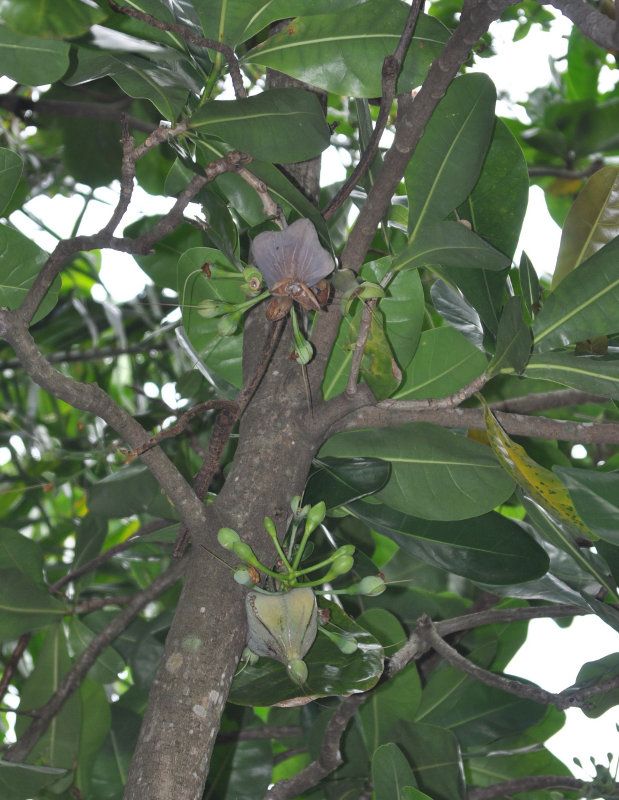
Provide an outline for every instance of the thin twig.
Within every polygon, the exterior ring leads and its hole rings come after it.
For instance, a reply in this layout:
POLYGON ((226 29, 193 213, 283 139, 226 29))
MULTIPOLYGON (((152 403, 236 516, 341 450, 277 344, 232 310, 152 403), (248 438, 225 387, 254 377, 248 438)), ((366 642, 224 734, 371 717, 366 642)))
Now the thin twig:
POLYGON ((186 560, 172 562, 170 567, 146 588, 134 594, 130 603, 93 638, 76 660, 73 666, 65 676, 47 703, 38 709, 38 713, 34 721, 16 743, 4 755, 5 760, 17 763, 23 762, 61 709, 66 701, 79 686, 81 682, 98 657, 128 626, 136 618, 143 608, 176 583, 184 571, 186 564, 186 560))
POLYGON ((285 228, 287 223, 281 207, 272 199, 269 193, 267 185, 259 178, 246 168, 242 167, 237 170, 238 175, 256 191, 261 200, 264 212, 266 216, 275 218, 280 228, 285 228))
POLYGON ((163 31, 176 33, 186 41, 198 47, 211 49, 222 54, 227 61, 236 98, 244 98, 248 95, 243 85, 242 76, 237 58, 232 49, 228 46, 219 41, 199 36, 185 26, 174 23, 163 22, 148 14, 129 7, 119 5, 113 0, 109 0, 110 7, 115 11, 141 21, 153 27, 163 31))
POLYGON ((6 664, 4 672, 0 681, 0 702, 4 696, 24 652, 31 638, 30 632, 21 635, 13 651, 6 664))
POLYGON ((483 373, 456 392, 444 397, 438 398, 427 398, 415 400, 408 400, 386 399, 377 404, 379 408, 392 409, 398 409, 406 411, 417 411, 441 409, 451 409, 455 408, 482 388, 489 379, 487 373, 483 373))
POLYGON ((619 675, 594 685, 575 690, 569 689, 559 693, 549 692, 536 685, 495 673, 478 666, 462 655, 444 640, 430 618, 425 615, 418 621, 416 631, 420 638, 435 650, 453 666, 469 676, 490 687, 542 704, 553 704, 560 710, 571 707, 589 707, 588 699, 602 693, 611 691, 619 687, 619 675))
POLYGON ((562 789, 574 791, 580 791, 591 785, 590 782, 585 781, 569 776, 543 775, 534 775, 503 782, 485 787, 470 788, 467 793, 467 800, 490 800, 494 798, 506 798, 524 792, 534 792, 546 789, 562 789))
POLYGON ((361 314, 358 333, 351 359, 351 363, 345 392, 348 397, 355 395, 357 391, 358 378, 368 337, 370 332, 373 315, 377 302, 377 298, 373 298, 364 302, 361 314))
POLYGON ((397 81, 406 52, 410 43, 419 14, 423 7, 425 0, 413 0, 403 31, 393 54, 385 57, 382 69, 382 93, 379 111, 374 129, 367 145, 357 165, 350 176, 321 214, 327 221, 345 201, 371 164, 377 152, 380 140, 388 121, 395 93, 397 81))
POLYGON ((587 178, 596 172, 604 166, 604 161, 601 159, 596 159, 587 167, 581 170, 574 170, 551 167, 530 167, 528 170, 529 177, 546 177, 544 176, 573 180, 577 180, 587 178))

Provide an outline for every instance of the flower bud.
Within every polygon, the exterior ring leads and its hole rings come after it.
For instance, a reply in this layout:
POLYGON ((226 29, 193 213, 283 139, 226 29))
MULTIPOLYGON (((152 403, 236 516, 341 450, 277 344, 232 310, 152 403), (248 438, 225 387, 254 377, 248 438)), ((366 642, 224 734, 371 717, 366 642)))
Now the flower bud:
POLYGON ((248 587, 253 585, 253 580, 252 582, 251 576, 247 568, 238 566, 234 571, 233 577, 236 582, 243 586, 247 586, 248 587))
POLYGON ((235 313, 229 313, 221 317, 217 326, 217 331, 220 336, 225 337, 234 335, 236 333, 242 314, 237 312, 235 313))
POLYGON ((357 585, 358 588, 356 593, 368 596, 377 596, 381 594, 385 591, 386 587, 384 579, 378 576, 365 576, 357 585))
POLYGON ((349 555, 343 555, 336 558, 330 568, 329 572, 334 577, 342 575, 348 572, 353 567, 354 561, 353 557, 349 555))
POLYGON ((234 543, 231 549, 239 559, 249 564, 254 564, 257 560, 252 548, 244 542, 240 541, 234 543))
POLYGON ((224 311, 222 304, 220 301, 212 299, 206 299, 197 304, 196 308, 198 315, 204 318, 213 318, 221 315, 224 311))
POLYGON ((226 549, 232 550, 235 544, 240 541, 240 537, 237 532, 230 528, 221 528, 218 533, 217 536, 219 544, 226 549))
POLYGON ((353 556, 355 552, 355 545, 348 544, 338 548, 335 552, 335 558, 339 558, 341 556, 353 556))
POLYGON ((326 511, 326 506, 323 500, 321 501, 309 509, 307 516, 305 530, 311 532, 314 530, 321 524, 325 517, 326 511))

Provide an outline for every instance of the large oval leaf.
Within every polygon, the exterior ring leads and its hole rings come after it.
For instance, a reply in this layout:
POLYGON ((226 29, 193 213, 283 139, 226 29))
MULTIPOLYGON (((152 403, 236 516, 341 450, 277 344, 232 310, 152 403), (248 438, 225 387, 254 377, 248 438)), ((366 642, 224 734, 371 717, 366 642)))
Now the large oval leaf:
MULTIPOLYGON (((5 148, 0 148, 0 214, 5 209, 13 194, 21 176, 23 166, 23 162, 20 156, 12 151, 5 148)), ((3 29, 0 26, 0 35, 3 29)))
POLYGON ((377 748, 372 759, 372 781, 374 789, 374 796, 376 800, 390 800, 403 797, 402 793, 405 787, 414 787, 415 779, 411 766, 397 745, 390 742, 377 748))
POLYGON ((436 108, 406 169, 405 178, 409 200, 409 238, 411 242, 428 221, 442 220, 465 200, 473 189, 480 173, 493 131, 495 119, 494 114, 496 91, 492 81, 485 75, 478 73, 465 75, 454 80, 436 108))
POLYGON ((385 488, 376 495, 382 502, 402 512, 427 519, 453 520, 476 516, 485 513, 507 499, 513 491, 514 482, 500 466, 489 448, 472 440, 427 423, 410 423, 383 429, 371 429, 337 434, 329 439, 319 452, 321 456, 330 455, 342 457, 371 456, 392 462, 392 475, 385 488))
POLYGON ((50 595, 49 591, 28 578, 22 571, 3 569, 0 572, 0 637, 3 641, 16 639, 25 632, 36 630, 54 623, 67 613, 65 606, 50 595))
MULTIPOLYGON (((384 58, 394 52, 404 28, 409 9, 404 3, 395 3, 390 0, 371 0, 347 11, 344 19, 340 12, 293 19, 284 30, 257 46, 244 57, 245 63, 255 63, 276 69, 308 83, 337 94, 358 97, 376 97, 381 95, 381 71, 384 58)), ((430 63, 441 51, 449 33, 438 20, 421 14, 398 79, 397 92, 409 91, 422 83, 430 63)))
POLYGON ((327 509, 338 507, 376 492, 386 484, 390 473, 390 463, 381 460, 369 458, 341 459, 337 458, 326 458, 322 460, 316 459, 314 463, 316 469, 308 480, 303 497, 303 503, 315 504, 321 500, 326 504, 327 509))
POLYGON ((297 705, 309 702, 312 698, 366 691, 375 685, 383 669, 383 649, 375 638, 357 624, 333 603, 321 601, 320 606, 329 610, 331 619, 324 627, 337 635, 348 633, 356 639, 358 647, 352 654, 343 654, 327 636, 320 633, 304 659, 308 669, 308 679, 301 689, 292 682, 284 665, 270 658, 261 658, 256 665, 244 667, 235 675, 228 700, 239 705, 297 705))
POLYGON ((579 515, 585 522, 594 534, 614 545, 619 545, 619 472, 605 473, 575 468, 555 467, 554 469, 561 479, 566 487, 579 515))
POLYGON ((619 358, 612 356, 598 356, 590 355, 576 356, 571 353, 555 352, 545 352, 531 355, 524 372, 525 376, 535 379, 539 378, 549 380, 590 393, 595 393, 611 398, 619 399, 619 358))
POLYGON ((543 351, 581 341, 600 335, 614 333, 617 329, 617 310, 619 306, 619 235, 564 278, 559 285, 547 298, 542 309, 533 322, 533 328, 536 351, 543 351))
POLYGON ((314 93, 296 89, 271 89, 258 95, 242 99, 207 103, 192 116, 190 126, 201 133, 215 135, 242 151, 250 153, 254 158, 277 163, 291 163, 309 159, 318 155, 329 146, 330 130, 319 102, 314 93))
MULTIPOLYGON (((5 306, 12 309, 19 307, 28 290, 48 258, 48 254, 20 232, 7 226, 0 226, 0 306, 5 306)), ((56 278, 34 315, 32 322, 37 322, 50 312, 56 304, 60 287, 60 278, 56 278)))
POLYGON ((514 522, 497 513, 491 512, 476 518, 451 522, 420 519, 395 510, 383 504, 358 501, 348 506, 353 514, 373 529, 389 537, 404 550, 425 562, 475 581, 498 585, 533 580, 546 574, 549 562, 546 553, 527 533, 514 522))

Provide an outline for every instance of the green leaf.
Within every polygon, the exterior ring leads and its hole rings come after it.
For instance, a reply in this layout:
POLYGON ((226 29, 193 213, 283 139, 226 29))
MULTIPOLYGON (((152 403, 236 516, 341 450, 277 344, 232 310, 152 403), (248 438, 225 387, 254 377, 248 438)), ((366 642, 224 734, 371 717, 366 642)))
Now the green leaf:
POLYGON ((41 38, 17 32, 6 26, 0 26, 0 70, 3 74, 21 84, 28 86, 38 86, 60 79, 67 70, 69 65, 69 53, 70 45, 64 42, 41 38))
POLYGON ((404 550, 425 562, 475 581, 496 585, 533 580, 544 575, 548 568, 548 557, 541 547, 523 530, 514 522, 499 514, 492 512, 468 520, 456 521, 430 521, 411 516, 383 505, 364 501, 351 503, 348 509, 371 528, 389 537, 404 550))
POLYGON ((529 190, 529 179, 526 161, 519 143, 504 122, 497 118, 489 147, 484 160, 480 176, 470 195, 458 208, 459 217, 470 222, 473 230, 498 250, 510 258, 514 255, 527 206, 529 190))
POLYGON ((455 734, 462 748, 470 749, 486 745, 505 736, 521 732, 538 723, 546 713, 544 706, 531 700, 520 698, 500 690, 488 687, 473 679, 465 676, 461 671, 450 666, 432 674, 425 686, 416 720, 436 725, 455 734))
POLYGON ((503 299, 508 271, 507 267, 496 272, 485 269, 453 269, 448 267, 433 265, 433 271, 449 284, 457 287, 478 314, 484 325, 493 333, 497 333, 500 310, 503 303, 503 299))
POLYGON ((437 398, 446 396, 458 390, 483 372, 487 365, 487 360, 483 353, 467 340, 461 333, 449 326, 424 331, 421 336, 415 357, 407 368, 404 381, 394 396, 395 399, 437 398))
POLYGON ((416 782, 410 765, 398 746, 392 743, 381 745, 372 756, 372 781, 376 800, 392 800, 400 797, 405 786, 410 786, 416 782))
MULTIPOLYGON (((511 752, 496 752, 492 749, 479 755, 473 754, 467 757, 465 763, 467 778, 467 784, 471 790, 475 787, 485 787, 519 778, 548 775, 572 776, 571 772, 565 764, 544 747, 540 747, 539 743, 546 740, 538 737, 525 752, 524 748, 511 752)), ((552 795, 549 791, 543 790, 519 794, 522 800, 545 800, 552 795)))
POLYGON ((531 332, 524 319, 522 308, 522 302, 520 296, 510 296, 505 305, 499 323, 497 335, 496 351, 488 367, 489 374, 495 374, 503 372, 515 372, 519 375, 523 370, 529 358, 532 345, 532 339, 531 332))
MULTIPOLYGON (((117 679, 119 673, 125 669, 125 661, 112 647, 108 647, 96 660, 88 673, 88 678, 92 681, 103 684, 113 684, 117 679)), ((96 634, 78 618, 73 618, 70 622, 68 630, 71 647, 74 654, 79 655, 84 651, 96 634)))
POLYGON ((480 515, 500 504, 512 494, 514 482, 501 468, 489 448, 472 440, 427 423, 409 423, 382 429, 372 429, 341 433, 330 438, 321 449, 319 456, 334 455, 341 457, 371 456, 393 462, 390 481, 375 497, 393 508, 408 514, 430 519, 455 520, 480 515))
POLYGON ((67 613, 67 609, 50 595, 48 591, 29 579, 21 571, 2 569, 0 573, 0 640, 16 639, 23 633, 34 630, 56 623, 58 619, 67 613))
POLYGON ((615 356, 602 356, 588 355, 576 356, 571 353, 555 352, 545 352, 532 355, 524 371, 524 375, 533 379, 539 378, 556 382, 583 391, 602 395, 611 398, 619 399, 619 359, 615 356))
MULTIPOLYGON (((19 155, 5 148, 0 148, 0 215, 9 203, 22 174, 23 162, 19 155)), ((0 42, 3 28, 0 25, 0 42)))
MULTIPOLYGON (((619 654, 613 653, 596 660, 585 663, 580 669, 575 682, 568 690, 577 690, 596 685, 603 682, 619 676, 619 654)), ((608 710, 619 705, 619 687, 590 697, 583 711, 588 718, 598 718, 608 710)))
POLYGON ((579 515, 593 533, 611 544, 619 545, 619 530, 617 524, 619 517, 619 472, 604 473, 588 470, 554 466, 554 470, 567 488, 571 499, 579 515))
POLYGON ((143 98, 149 100, 166 120, 174 121, 183 111, 191 93, 196 94, 200 91, 200 84, 188 61, 179 53, 170 49, 158 51, 156 62, 132 53, 121 53, 113 54, 108 51, 93 51, 82 47, 77 50, 78 65, 65 82, 72 87, 104 77, 111 77, 125 93, 134 98, 143 98))
POLYGON ((541 290, 538 276, 532 263, 527 254, 523 251, 521 257, 519 268, 519 273, 522 296, 528 313, 531 318, 537 314, 541 306, 541 290))
POLYGON ((0 760, 0 790, 4 800, 23 800, 27 798, 37 796, 41 790, 57 781, 63 776, 67 774, 67 770, 55 768, 14 763, 0 760))
POLYGON ((319 102, 315 94, 300 89, 272 89, 252 97, 228 101, 218 101, 205 104, 191 117, 190 127, 201 134, 216 135, 237 149, 250 153, 255 158, 276 163, 291 163, 309 159, 318 155, 329 146, 330 130, 319 102))
MULTIPOLYGON (((93 4, 89 5, 78 0, 64 0, 60 4, 55 0, 20 0, 16 3, 8 2, 2 3, 2 15, 4 23, 16 31, 36 36, 63 38, 73 38, 84 34, 91 26, 105 19, 107 12, 93 4)), ((55 80, 50 77, 45 83, 55 80)))
MULTIPOLYGON (((28 678, 22 690, 20 708, 25 711, 39 708, 47 702, 71 667, 71 662, 62 625, 58 625, 48 630, 34 669, 28 678)), ((59 767, 72 768, 78 752, 82 718, 82 708, 79 694, 74 693, 67 700, 58 714, 54 716, 47 731, 38 741, 28 757, 29 761, 59 767)), ((33 722, 29 717, 18 715, 15 729, 18 739, 33 722)))
POLYGON ((434 800, 465 800, 466 796, 461 755, 456 737, 449 731, 436 726, 417 723, 399 722, 392 729, 392 741, 399 746, 412 766, 418 788, 434 800))
POLYGON ((536 351, 543 351, 581 341, 600 335, 614 333, 617 328, 617 308, 619 304, 619 235, 613 240, 604 246, 563 279, 559 285, 547 298, 542 309, 533 322, 533 328, 536 351))
POLYGON ((11 570, 20 572, 30 581, 36 584, 48 593, 43 577, 43 569, 44 553, 40 544, 12 529, 0 527, 0 570, 11 570))
POLYGON ((484 335, 481 320, 478 314, 458 289, 453 287, 441 280, 436 280, 431 287, 431 297, 435 309, 452 328, 459 332, 478 349, 483 351, 483 339, 484 335))
POLYGON ((80 699, 83 707, 86 711, 81 727, 79 743, 79 754, 76 765, 74 782, 84 798, 89 796, 92 782, 92 772, 94 764, 110 730, 111 724, 111 708, 104 687, 85 678, 79 687, 80 699))
POLYGON ((93 768, 92 779, 93 794, 96 800, 106 800, 122 796, 131 759, 133 755, 142 720, 140 715, 115 703, 112 707, 112 726, 109 735, 100 750, 93 768))
POLYGON ((206 319, 200 316, 197 306, 202 301, 208 299, 236 303, 240 303, 246 299, 241 290, 241 274, 219 251, 209 248, 192 248, 182 255, 178 263, 177 280, 178 294, 181 302, 183 327, 187 336, 193 347, 209 371, 214 372, 235 386, 240 387, 242 383, 242 333, 229 336, 221 336, 218 331, 218 318, 206 319), (205 263, 209 264, 211 278, 208 278, 201 268, 205 263))
MULTIPOLYGON (((14 309, 19 307, 31 285, 47 260, 48 254, 17 230, 7 226, 0 226, 0 306, 4 306, 14 309)), ((60 278, 56 278, 37 310, 33 318, 32 324, 39 321, 51 311, 56 304, 61 283, 60 278)))
POLYGON ((602 49, 582 33, 575 25, 571 30, 568 42, 567 63, 567 69, 562 78, 566 86, 566 95, 568 100, 576 101, 590 99, 594 101, 598 99, 598 81, 600 70, 604 62, 604 55, 602 49))
POLYGON ((115 518, 129 516, 146 511, 160 491, 159 484, 147 468, 140 464, 133 464, 122 468, 93 485, 88 490, 88 508, 91 513, 106 518, 115 518))
MULTIPOLYGON (((340 12, 293 19, 284 30, 249 51, 242 61, 274 68, 330 92, 357 97, 376 97, 381 95, 381 71, 384 58, 394 52, 404 27, 408 11, 406 5, 385 0, 373 0, 346 10, 344 26, 340 12)), ((449 32, 435 19, 421 14, 398 79, 397 92, 405 92, 422 83, 430 63, 440 52, 449 32)))
POLYGON ((317 469, 308 480, 303 497, 303 503, 315 504, 321 500, 325 502, 327 509, 335 508, 374 493, 384 486, 388 479, 390 472, 390 465, 382 460, 369 458, 342 459, 336 458, 325 458, 324 460, 316 459, 314 463, 317 469))
POLYGON ((461 268, 478 268, 496 271, 505 269, 509 264, 509 259, 459 222, 447 221, 428 221, 415 235, 410 244, 397 254, 394 259, 393 270, 401 270, 415 267, 434 266, 461 268))
POLYGON ((383 670, 383 649, 375 638, 356 623, 332 602, 320 601, 320 606, 329 609, 331 619, 324 627, 336 634, 350 633, 357 640, 358 649, 350 655, 344 655, 328 637, 319 633, 314 643, 304 658, 309 671, 308 679, 301 689, 292 682, 284 665, 272 659, 261 658, 256 665, 239 668, 232 684, 229 701, 236 704, 269 706, 287 700, 300 697, 324 697, 368 690, 375 685, 383 670))
POLYGON ((466 200, 478 179, 494 127, 494 108, 496 100, 496 92, 493 82, 485 75, 471 73, 455 79, 436 108, 406 169, 405 178, 409 200, 409 242, 413 241, 427 223, 443 219, 466 200))
POLYGON ((619 235, 619 166, 606 166, 590 177, 574 202, 566 218, 563 228, 559 252, 551 286, 555 289, 563 278, 579 265, 619 235))

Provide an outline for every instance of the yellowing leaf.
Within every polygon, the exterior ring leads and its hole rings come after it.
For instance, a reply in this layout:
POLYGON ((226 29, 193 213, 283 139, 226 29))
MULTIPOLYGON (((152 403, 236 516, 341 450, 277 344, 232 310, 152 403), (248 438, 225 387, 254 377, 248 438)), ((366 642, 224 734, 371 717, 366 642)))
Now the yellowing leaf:
POLYGON ((554 473, 538 464, 528 455, 524 448, 513 441, 502 428, 490 409, 484 403, 484 415, 489 442, 499 461, 504 468, 514 479, 529 497, 553 519, 563 527, 567 527, 573 535, 594 539, 599 538, 593 535, 579 516, 571 500, 567 489, 554 473))

